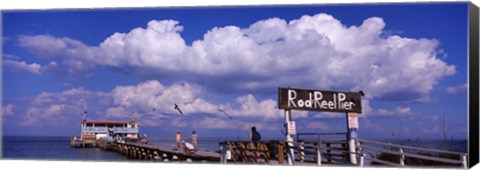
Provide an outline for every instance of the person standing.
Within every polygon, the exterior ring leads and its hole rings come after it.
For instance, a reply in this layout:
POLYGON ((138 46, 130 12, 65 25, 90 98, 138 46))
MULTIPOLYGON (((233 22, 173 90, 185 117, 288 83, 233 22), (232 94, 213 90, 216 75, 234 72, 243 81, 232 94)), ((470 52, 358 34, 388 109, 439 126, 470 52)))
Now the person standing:
POLYGON ((179 150, 179 149, 181 145, 182 137, 180 131, 177 131, 176 134, 175 138, 176 140, 176 146, 175 150, 179 150))
POLYGON ((198 136, 196 132, 197 131, 192 131, 192 136, 191 134, 190 141, 192 145, 193 145, 195 150, 199 149, 198 148, 198 136))
POLYGON ((261 136, 259 132, 257 131, 255 126, 254 125, 251 129, 250 140, 251 142, 256 143, 260 141, 261 140, 261 136))

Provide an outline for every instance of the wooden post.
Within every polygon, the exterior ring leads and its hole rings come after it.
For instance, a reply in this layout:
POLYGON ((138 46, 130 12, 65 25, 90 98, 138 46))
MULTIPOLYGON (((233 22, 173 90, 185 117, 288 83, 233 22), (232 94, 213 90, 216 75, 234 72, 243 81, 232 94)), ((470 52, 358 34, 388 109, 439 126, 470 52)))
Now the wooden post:
POLYGON ((237 146, 237 142, 233 142, 233 160, 235 161, 239 161, 240 157, 239 159, 239 151, 237 146))
POLYGON ((280 141, 278 145, 278 161, 280 165, 283 165, 284 163, 284 142, 282 141, 280 141))
POLYGON ((330 157, 331 159, 331 149, 330 151, 331 146, 330 148, 331 144, 330 143, 326 143, 327 151, 327 162, 329 162, 330 164, 331 160, 330 157))

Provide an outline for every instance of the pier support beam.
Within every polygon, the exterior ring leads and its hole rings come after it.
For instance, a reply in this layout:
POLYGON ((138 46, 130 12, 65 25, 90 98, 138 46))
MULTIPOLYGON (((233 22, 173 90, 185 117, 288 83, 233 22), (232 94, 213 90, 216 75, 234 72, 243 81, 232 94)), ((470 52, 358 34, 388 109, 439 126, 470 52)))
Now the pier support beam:
POLYGON ((293 136, 292 135, 288 133, 288 126, 287 126, 290 121, 293 121, 291 114, 291 110, 290 109, 286 109, 285 112, 285 125, 284 123, 286 130, 285 128, 285 132, 286 140, 285 138, 287 145, 286 144, 287 152, 287 159, 288 165, 293 165, 294 163, 295 158, 294 157, 293 138, 293 136))

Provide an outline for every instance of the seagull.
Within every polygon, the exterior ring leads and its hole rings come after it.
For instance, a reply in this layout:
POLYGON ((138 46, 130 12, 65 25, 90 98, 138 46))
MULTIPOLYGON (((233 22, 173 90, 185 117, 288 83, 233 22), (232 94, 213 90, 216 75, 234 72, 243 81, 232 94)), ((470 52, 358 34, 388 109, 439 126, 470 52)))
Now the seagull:
POLYGON ((225 110, 220 109, 218 109, 219 111, 228 116, 231 121, 232 119, 233 118, 224 111, 225 110))
POLYGON ((183 115, 183 113, 177 104, 174 104, 175 108, 174 106, 174 109, 178 110, 181 115, 183 115))

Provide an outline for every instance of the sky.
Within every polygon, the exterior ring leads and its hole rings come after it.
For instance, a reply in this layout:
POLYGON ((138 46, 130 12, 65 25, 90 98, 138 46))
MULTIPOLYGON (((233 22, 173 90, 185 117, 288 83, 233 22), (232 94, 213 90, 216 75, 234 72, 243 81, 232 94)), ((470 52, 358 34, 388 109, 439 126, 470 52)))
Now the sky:
MULTIPOLYGON (((196 129, 200 136, 247 138, 251 127, 255 125, 265 138, 282 138, 284 112, 277 105, 278 87, 288 87, 340 91, 365 91, 362 101, 362 112, 359 117, 359 137, 369 139, 419 138, 424 139, 439 139, 444 138, 467 139, 467 120, 467 61, 467 3, 418 3, 413 4, 312 5, 280 6, 197 7, 114 9, 2 11, 2 134, 9 135, 69 136, 80 134, 80 123, 86 110, 88 120, 130 121, 135 118, 140 122, 140 131, 150 136, 169 137, 179 130, 186 134, 196 129), (178 103, 184 115, 173 108, 178 103)), ((294 111, 292 113, 298 132, 328 133, 333 132, 346 132, 346 117, 345 113, 294 111)))

